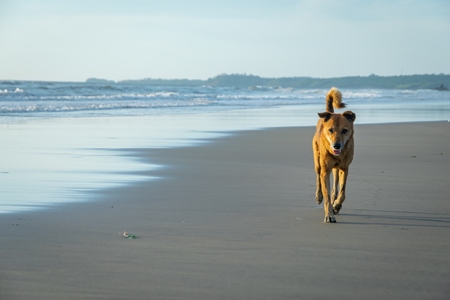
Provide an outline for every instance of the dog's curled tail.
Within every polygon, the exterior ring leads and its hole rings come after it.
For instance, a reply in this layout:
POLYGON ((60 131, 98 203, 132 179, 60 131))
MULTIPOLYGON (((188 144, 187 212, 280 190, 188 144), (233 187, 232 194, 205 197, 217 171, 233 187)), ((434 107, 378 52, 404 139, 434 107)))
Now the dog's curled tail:
POLYGON ((336 88, 332 87, 329 91, 326 96, 326 111, 329 112, 333 113, 335 108, 337 109, 346 107, 345 103, 342 102, 342 95, 340 91, 336 88))

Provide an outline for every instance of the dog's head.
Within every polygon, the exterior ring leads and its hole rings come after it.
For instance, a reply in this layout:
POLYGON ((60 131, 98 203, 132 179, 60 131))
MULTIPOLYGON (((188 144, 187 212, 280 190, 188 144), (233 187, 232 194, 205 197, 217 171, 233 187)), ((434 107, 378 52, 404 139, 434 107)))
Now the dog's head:
POLYGON ((353 124, 356 118, 356 114, 350 111, 347 111, 342 114, 336 114, 328 112, 318 113, 319 117, 323 119, 322 128, 322 135, 324 135, 329 142, 329 146, 328 151, 335 156, 339 156, 341 153, 347 142, 353 135, 353 124))

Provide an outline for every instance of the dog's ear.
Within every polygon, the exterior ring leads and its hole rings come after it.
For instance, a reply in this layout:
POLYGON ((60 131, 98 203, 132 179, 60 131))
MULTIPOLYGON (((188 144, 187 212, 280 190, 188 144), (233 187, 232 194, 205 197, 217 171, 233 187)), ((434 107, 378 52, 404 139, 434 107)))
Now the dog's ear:
POLYGON ((319 117, 324 119, 325 122, 329 120, 331 116, 331 113, 329 112, 325 112, 321 113, 318 113, 318 115, 319 117))
POLYGON ((345 111, 343 114, 344 117, 351 122, 354 122, 356 118, 356 114, 351 111, 345 111))

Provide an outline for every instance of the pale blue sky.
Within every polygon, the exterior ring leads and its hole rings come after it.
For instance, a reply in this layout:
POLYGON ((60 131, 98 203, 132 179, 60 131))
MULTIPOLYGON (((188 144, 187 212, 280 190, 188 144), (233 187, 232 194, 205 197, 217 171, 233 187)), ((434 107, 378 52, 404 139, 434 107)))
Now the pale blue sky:
POLYGON ((86 0, 69 1, 57 0, 0 0, 0 79, 74 81, 83 81, 90 76, 115 80, 153 78, 175 78, 206 79, 222 73, 245 73, 268 77, 300 76, 329 77, 378 74, 387 75, 436 73, 450 74, 450 0, 279 0, 273 1, 257 0, 166 0, 162 1, 86 0))

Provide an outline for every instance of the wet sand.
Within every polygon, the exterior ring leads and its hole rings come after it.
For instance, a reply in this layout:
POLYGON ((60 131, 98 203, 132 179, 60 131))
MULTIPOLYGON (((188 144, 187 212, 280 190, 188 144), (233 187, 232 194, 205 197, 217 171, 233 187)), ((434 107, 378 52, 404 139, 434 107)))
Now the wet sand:
POLYGON ((165 166, 142 175, 157 176, 157 180, 96 192, 96 200, 51 207, 41 211, 0 215, 2 233, 0 279, 0 299, 311 299, 447 299, 450 292, 450 202, 448 196, 450 161, 450 123, 445 122, 375 125, 356 125, 355 159, 350 169, 346 200, 335 224, 323 224, 323 208, 314 202, 315 180, 311 150, 312 127, 286 128, 239 132, 201 146, 164 149, 142 149, 130 151, 139 159, 165 166), (139 238, 127 239, 122 234, 125 230, 139 238))

